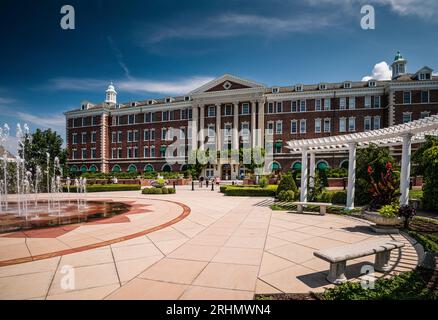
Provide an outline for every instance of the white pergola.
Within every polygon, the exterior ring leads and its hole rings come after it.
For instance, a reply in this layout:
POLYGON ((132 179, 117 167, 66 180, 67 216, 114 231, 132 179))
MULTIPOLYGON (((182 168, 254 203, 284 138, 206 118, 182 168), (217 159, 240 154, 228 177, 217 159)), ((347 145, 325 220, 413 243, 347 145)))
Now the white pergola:
POLYGON ((420 143, 425 141, 425 136, 430 135, 438 135, 438 115, 437 115, 403 124, 377 130, 337 136, 313 139, 297 140, 287 142, 287 147, 293 153, 302 153, 301 174, 301 190, 300 201, 307 202, 307 187, 309 175, 311 178, 311 184, 315 175, 315 154, 320 153, 340 151, 349 151, 348 181, 347 202, 346 206, 349 210, 354 208, 355 181, 356 155, 357 148, 365 148, 372 143, 382 147, 402 146, 402 152, 400 182, 400 193, 401 191, 400 204, 403 205, 408 204, 409 198, 410 173, 411 161, 411 147, 412 143, 420 143), (308 170, 308 160, 310 154, 310 170, 308 170))

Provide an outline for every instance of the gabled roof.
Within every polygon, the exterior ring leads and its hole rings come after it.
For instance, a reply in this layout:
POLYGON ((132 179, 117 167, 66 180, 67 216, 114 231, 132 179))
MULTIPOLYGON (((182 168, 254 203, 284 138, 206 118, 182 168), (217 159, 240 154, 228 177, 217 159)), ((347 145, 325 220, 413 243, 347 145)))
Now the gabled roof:
MULTIPOLYGON (((196 89, 190 92, 189 94, 203 93, 208 91, 224 83, 228 82, 232 84, 238 84, 240 89, 243 88, 265 88, 265 85, 249 80, 241 78, 228 74, 224 74, 224 75, 211 81, 196 89)), ((231 91, 232 89, 232 85, 230 89, 231 91)))
POLYGON ((424 67, 417 71, 416 74, 422 73, 425 72, 432 73, 433 71, 433 69, 429 68, 431 67, 425 66, 424 67))

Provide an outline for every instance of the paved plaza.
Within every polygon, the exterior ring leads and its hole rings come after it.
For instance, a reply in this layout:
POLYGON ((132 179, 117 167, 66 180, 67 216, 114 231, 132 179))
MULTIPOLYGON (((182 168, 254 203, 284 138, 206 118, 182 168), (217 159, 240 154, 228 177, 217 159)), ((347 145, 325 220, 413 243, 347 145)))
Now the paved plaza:
MULTIPOLYGON (((417 254, 410 242, 401 235, 389 236, 379 236, 371 232, 366 221, 334 215, 300 215, 279 211, 272 211, 269 207, 273 200, 268 198, 226 197, 217 191, 201 190, 192 191, 186 187, 180 187, 174 195, 141 195, 139 191, 88 194, 88 200, 108 199, 129 203, 132 207, 130 212, 105 220, 35 232, 18 232, 0 235, 0 299, 231 299, 253 299, 254 294, 323 292, 325 288, 332 286, 325 280, 329 267, 328 263, 313 256, 315 250, 386 237, 396 239, 406 244, 403 249, 393 251, 391 258, 393 267, 391 274, 408 271, 416 267, 418 259, 417 254), (72 266, 74 271, 74 289, 64 290, 62 284, 65 266, 72 266)), ((360 276, 360 270, 363 265, 374 262, 374 256, 348 261, 347 268, 347 277, 352 280, 360 276)))

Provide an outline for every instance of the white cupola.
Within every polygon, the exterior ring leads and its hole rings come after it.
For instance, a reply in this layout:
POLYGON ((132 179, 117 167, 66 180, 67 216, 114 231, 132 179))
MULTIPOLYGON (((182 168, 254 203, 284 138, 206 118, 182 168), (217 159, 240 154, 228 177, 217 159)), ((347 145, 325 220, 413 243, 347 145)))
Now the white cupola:
POLYGON ((111 104, 116 104, 117 102, 117 91, 116 91, 114 86, 112 82, 111 82, 106 91, 106 97, 105 102, 111 104))
POLYGON ((392 78, 393 80, 399 77, 400 76, 405 75, 407 72, 407 67, 406 69, 407 63, 408 61, 404 59, 400 52, 397 52, 397 53, 392 64, 392 78))

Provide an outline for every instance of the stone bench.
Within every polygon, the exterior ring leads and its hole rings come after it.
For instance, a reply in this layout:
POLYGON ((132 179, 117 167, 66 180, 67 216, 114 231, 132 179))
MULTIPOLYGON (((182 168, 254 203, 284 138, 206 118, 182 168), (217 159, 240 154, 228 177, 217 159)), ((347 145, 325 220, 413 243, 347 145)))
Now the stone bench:
POLYGON ((312 202, 293 202, 292 204, 297 206, 297 212, 301 214, 304 213, 304 206, 312 205, 313 206, 319 206, 320 208, 320 213, 321 215, 325 215, 326 213, 326 209, 327 207, 332 205, 332 203, 328 203, 312 202))
POLYGON ((345 278, 346 261, 375 254, 375 263, 374 267, 376 271, 385 272, 389 271, 391 267, 389 264, 390 254, 393 249, 401 248, 404 247, 404 243, 395 241, 383 240, 375 240, 371 241, 363 242, 317 251, 313 255, 330 263, 330 268, 327 280, 331 283, 340 284, 348 280, 345 278))

